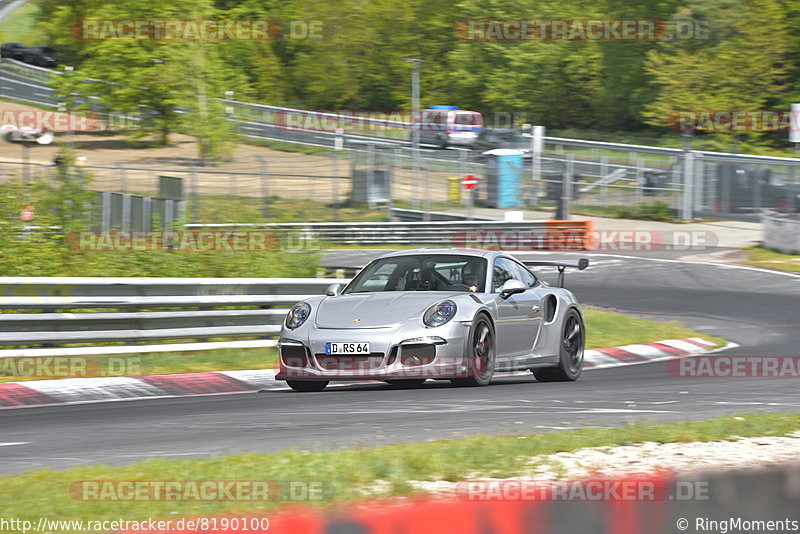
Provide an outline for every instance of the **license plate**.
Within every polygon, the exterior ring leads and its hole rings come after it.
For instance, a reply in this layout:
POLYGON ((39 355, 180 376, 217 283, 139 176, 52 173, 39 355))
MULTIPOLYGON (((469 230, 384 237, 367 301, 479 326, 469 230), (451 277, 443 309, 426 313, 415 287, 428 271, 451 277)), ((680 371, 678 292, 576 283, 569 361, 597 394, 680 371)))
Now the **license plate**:
POLYGON ((369 354, 370 352, 369 343, 336 342, 326 342, 326 354, 333 355, 356 355, 369 354))

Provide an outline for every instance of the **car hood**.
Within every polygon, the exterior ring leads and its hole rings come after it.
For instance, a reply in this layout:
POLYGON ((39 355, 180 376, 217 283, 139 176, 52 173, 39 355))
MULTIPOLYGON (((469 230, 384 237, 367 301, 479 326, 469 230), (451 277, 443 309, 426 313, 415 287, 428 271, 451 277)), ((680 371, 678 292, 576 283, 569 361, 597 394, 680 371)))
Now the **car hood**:
POLYGON ((449 293, 439 292, 380 292, 348 294, 325 298, 319 303, 315 321, 317 326, 323 328, 362 328, 388 326, 400 323, 416 315, 421 315, 430 305, 449 296, 449 293))

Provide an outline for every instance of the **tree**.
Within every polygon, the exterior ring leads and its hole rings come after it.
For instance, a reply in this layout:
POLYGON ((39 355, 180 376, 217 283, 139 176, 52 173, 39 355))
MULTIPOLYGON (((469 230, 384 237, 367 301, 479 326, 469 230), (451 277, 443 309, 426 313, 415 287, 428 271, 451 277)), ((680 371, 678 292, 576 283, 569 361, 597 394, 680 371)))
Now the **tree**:
MULTIPOLYGON (((234 139, 234 126, 224 118, 224 107, 213 99, 223 96, 226 89, 239 85, 241 78, 221 60, 218 51, 220 42, 212 41, 103 39, 84 43, 81 52, 85 58, 72 75, 59 77, 53 84, 61 97, 66 98, 72 92, 98 97, 100 106, 114 113, 134 114, 140 119, 132 132, 135 139, 158 133, 160 144, 167 144, 170 132, 184 130, 198 138, 200 158, 220 157, 227 154, 234 139)), ((118 20, 210 19, 215 17, 215 11, 208 1, 177 0, 166 6, 155 0, 133 4, 105 5, 90 13, 91 18, 118 20)), ((58 17, 70 16, 64 11, 58 17)), ((92 103, 87 99, 85 106, 92 103)))
POLYGON ((658 95, 643 113, 650 125, 665 126, 665 118, 672 112, 678 110, 763 110, 787 100, 788 64, 791 38, 786 23, 786 12, 779 1, 773 0, 735 1, 735 9, 730 9, 731 0, 693 0, 680 15, 708 21, 712 31, 709 39, 702 42, 667 41, 658 49, 649 54, 646 68, 659 90, 658 95))

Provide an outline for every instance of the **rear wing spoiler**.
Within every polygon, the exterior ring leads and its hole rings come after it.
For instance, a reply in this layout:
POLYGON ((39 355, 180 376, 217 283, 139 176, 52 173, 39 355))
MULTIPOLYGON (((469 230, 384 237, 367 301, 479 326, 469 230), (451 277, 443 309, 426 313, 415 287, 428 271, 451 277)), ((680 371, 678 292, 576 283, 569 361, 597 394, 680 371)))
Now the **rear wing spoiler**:
POLYGON ((564 272, 566 268, 574 268, 580 270, 586 269, 589 265, 589 258, 581 258, 576 260, 526 260, 522 262, 527 266, 550 266, 557 267, 559 272, 559 280, 558 278, 559 287, 564 287, 564 272))

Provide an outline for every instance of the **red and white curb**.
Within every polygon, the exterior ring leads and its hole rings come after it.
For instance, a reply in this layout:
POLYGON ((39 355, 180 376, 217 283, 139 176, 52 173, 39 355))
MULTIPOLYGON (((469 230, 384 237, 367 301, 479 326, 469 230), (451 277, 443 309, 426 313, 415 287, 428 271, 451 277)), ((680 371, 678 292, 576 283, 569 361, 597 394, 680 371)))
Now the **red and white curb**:
POLYGON ((716 343, 699 337, 674 339, 642 344, 635 344, 610 348, 592 349, 584 351, 584 370, 605 368, 626 365, 637 364, 674 359, 704 353, 715 347, 716 343))
MULTIPOLYGON (((89 403, 138 399, 255 392, 259 391, 288 389, 284 381, 275 381, 276 370, 264 369, 127 377, 71 378, 65 379, 0 383, 0 408, 89 403)), ((584 369, 596 369, 674 359, 708 352, 716 343, 700 338, 686 338, 609 348, 586 350, 584 354, 584 369)), ((331 387, 351 385, 354 382, 334 382, 331 387)), ((512 376, 504 373, 497 376, 512 376)))

